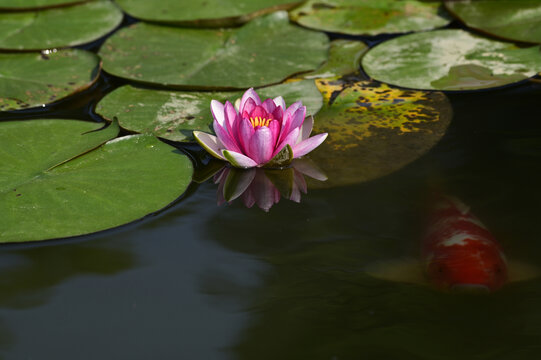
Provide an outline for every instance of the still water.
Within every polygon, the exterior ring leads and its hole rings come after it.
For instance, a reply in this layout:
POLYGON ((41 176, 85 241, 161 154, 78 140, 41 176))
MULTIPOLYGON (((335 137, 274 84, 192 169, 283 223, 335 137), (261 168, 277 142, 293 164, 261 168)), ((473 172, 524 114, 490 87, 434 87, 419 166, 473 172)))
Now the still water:
MULTIPOLYGON (((299 204, 283 199, 266 213, 255 206, 249 210, 238 200, 229 205, 217 206, 217 186, 211 181, 192 185, 184 197, 163 212, 121 228, 79 238, 27 246, 0 246, 0 354, 3 359, 412 359, 533 359, 541 355, 541 275, 528 281, 509 283, 493 294, 452 294, 433 289, 430 285, 415 285, 373 278, 366 273, 366 267, 395 259, 419 257, 426 194, 435 181, 469 206, 500 242, 508 259, 541 267, 541 243, 539 238, 541 163, 540 83, 528 81, 505 89, 464 94, 449 94, 455 116, 446 135, 429 153, 391 175, 358 185, 328 189, 310 189, 299 204)), ((122 82, 104 75, 92 89, 49 109, 1 115, 0 120, 45 117, 62 117, 98 120, 91 110, 100 97, 122 82)))

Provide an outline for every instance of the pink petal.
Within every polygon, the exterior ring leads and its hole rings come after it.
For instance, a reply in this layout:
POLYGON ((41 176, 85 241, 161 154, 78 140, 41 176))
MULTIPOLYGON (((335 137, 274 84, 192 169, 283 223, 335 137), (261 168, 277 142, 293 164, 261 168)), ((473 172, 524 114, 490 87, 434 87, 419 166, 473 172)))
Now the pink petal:
POLYGON ((293 153, 294 159, 305 155, 314 149, 322 143, 326 138, 328 134, 326 133, 322 133, 309 138, 300 142, 293 147, 293 153))
POLYGON ((242 152, 237 144, 237 143, 223 127, 216 121, 213 122, 213 127, 216 134, 218 138, 224 146, 225 149, 234 151, 238 152, 242 152))
POLYGON ((285 111, 283 116, 281 132, 280 136, 279 141, 282 141, 285 136, 290 133, 290 131, 294 128, 291 125, 295 112, 303 105, 300 101, 293 104, 285 111))
POLYGON ((261 101, 258 95, 253 88, 249 88, 243 95, 240 104, 239 113, 243 113, 245 109, 245 105, 248 100, 248 99, 252 99, 254 101, 255 105, 261 105, 261 101))
POLYGON ((250 141, 255 131, 249 120, 242 118, 239 123, 239 132, 238 141, 243 153, 250 155, 250 151, 249 147, 250 141))
POLYGON ((216 100, 212 100, 211 103, 211 110, 213 118, 221 125, 224 126, 224 106, 223 104, 216 100))
POLYGON ((276 106, 273 100, 271 99, 267 99, 263 102, 262 107, 268 112, 266 113, 272 114, 276 108, 276 106))
POLYGON ((246 102, 242 111, 239 111, 243 118, 250 118, 252 113, 258 105, 257 105, 253 99, 249 98, 246 102))
POLYGON ((223 150, 222 153, 225 158, 235 167, 242 168, 249 168, 254 167, 258 165, 255 161, 248 157, 240 153, 232 151, 227 150, 223 150))
POLYGON ((274 104, 275 102, 276 107, 281 107, 283 112, 284 111, 286 110, 286 105, 284 100, 282 96, 279 96, 273 99, 274 104))
POLYGON ((236 123, 238 115, 233 105, 228 101, 226 101, 224 108, 225 126, 227 129, 229 133, 233 138, 237 138, 236 134, 237 130, 236 127, 238 126, 234 123, 236 123))
POLYGON ((278 202, 280 196, 278 191, 272 183, 265 175, 264 171, 257 169, 259 170, 252 184, 251 188, 255 197, 257 205, 262 209, 267 212, 268 212, 273 205, 278 202))
POLYGON ((254 110, 250 113, 250 118, 259 118, 263 119, 268 118, 268 114, 266 110, 261 106, 256 106, 254 110))
POLYGON ((221 160, 225 160, 220 151, 225 147, 218 138, 212 135, 203 132, 197 131, 193 131, 193 135, 197 142, 208 152, 213 156, 221 160))
POLYGON ((277 140, 280 133, 280 122, 276 120, 272 120, 269 124, 269 128, 273 136, 272 137, 272 148, 274 149, 276 145, 277 140))
POLYGON ((288 144, 293 148, 299 135, 300 130, 299 128, 295 128, 281 141, 275 149, 272 155, 272 157, 273 157, 281 151, 286 144, 288 144))
POLYGON ((272 141, 273 137, 271 130, 267 127, 258 127, 255 131, 250 141, 249 147, 250 149, 250 154, 252 157, 259 165, 264 164, 270 160, 272 156, 273 152, 273 145, 272 141))
POLYGON ((300 135, 299 133, 299 138, 298 142, 308 139, 313 129, 314 120, 312 116, 308 116, 304 121, 302 125, 300 135))
POLYGON ((303 106, 293 113, 292 118, 290 125, 290 129, 296 128, 301 126, 302 125, 305 118, 306 112, 306 107, 303 106))
POLYGON ((272 114, 274 118, 280 120, 281 123, 283 119, 284 110, 280 107, 276 107, 272 114))

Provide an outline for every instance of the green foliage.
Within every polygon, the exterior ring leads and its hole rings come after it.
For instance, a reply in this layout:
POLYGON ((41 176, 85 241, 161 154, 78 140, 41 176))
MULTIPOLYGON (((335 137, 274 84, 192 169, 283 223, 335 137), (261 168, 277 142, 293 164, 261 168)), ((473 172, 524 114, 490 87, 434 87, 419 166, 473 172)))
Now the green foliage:
POLYGON ((75 46, 91 42, 107 34, 119 25, 123 17, 122 12, 110 1, 95 1, 79 5, 28 12, 12 12, 0 13, 0 49, 19 50, 31 50, 50 49, 71 46, 75 46))
POLYGON ((168 86, 196 89, 239 89, 262 86, 279 82, 296 73, 315 69, 327 58, 328 40, 326 35, 303 29, 290 25, 285 12, 277 12, 270 15, 256 19, 240 28, 216 30, 201 30, 167 27, 139 23, 121 30, 108 39, 101 49, 99 54, 103 60, 104 70, 114 75, 137 81, 168 86))
MULTIPOLYGON (((116 117, 123 128, 140 133, 153 134, 160 137, 176 141, 193 141, 192 131, 196 130, 212 132, 212 115, 210 109, 210 100, 215 99, 223 103, 228 100, 234 104, 236 99, 242 97, 243 92, 190 92, 157 90, 137 88, 128 85, 120 88, 105 97, 97 106, 96 112, 105 118, 111 120, 116 117)), ((309 114, 315 114, 321 108, 322 102, 321 94, 312 80, 296 82, 271 86, 257 90, 262 98, 273 98, 279 96, 284 96, 287 106, 300 99, 307 108, 309 114)))
POLYGON ((100 73, 99 59, 95 54, 82 50, 72 49, 40 54, 33 53, 15 54, 0 54, 0 111, 16 110, 49 104, 85 89, 92 85, 100 73))
POLYGON ((522 48, 510 43, 487 39, 458 29, 411 34, 384 42, 368 51, 362 60, 363 68, 369 76, 379 81, 408 88, 438 90, 472 90, 497 87, 514 83, 535 75, 541 70, 540 47, 522 48))
POLYGON ((0 242, 17 242, 34 241, 87 234, 128 223, 163 208, 181 195, 191 181, 192 167, 190 160, 174 148, 159 141, 151 136, 131 136, 119 138, 99 146, 117 135, 119 129, 116 123, 101 131, 97 131, 101 124, 71 120, 43 120, 4 122, 0 123, 0 141, 3 145, 0 151, 0 211, 3 215, 0 219, 0 242))

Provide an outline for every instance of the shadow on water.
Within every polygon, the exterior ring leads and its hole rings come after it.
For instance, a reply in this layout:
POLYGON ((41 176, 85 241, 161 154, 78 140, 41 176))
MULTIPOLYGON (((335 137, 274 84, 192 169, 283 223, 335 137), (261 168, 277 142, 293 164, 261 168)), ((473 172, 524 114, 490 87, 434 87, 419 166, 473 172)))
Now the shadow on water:
POLYGON ((207 237, 229 249, 257 257, 271 266, 260 276, 262 286, 243 288, 217 276, 203 285, 222 302, 235 298, 242 303, 251 320, 230 350, 238 359, 312 358, 317 359, 397 358, 406 359, 522 359, 536 356, 541 350, 538 340, 541 336, 541 278, 508 284, 495 293, 480 295, 447 293, 435 290, 428 285, 415 285, 376 279, 366 274, 366 267, 375 262, 404 257, 418 257, 422 227, 422 214, 428 189, 436 184, 447 193, 462 198, 500 242, 508 258, 541 266, 541 245, 537 226, 541 194, 536 189, 541 180, 541 126, 534 116, 541 91, 540 85, 525 85, 496 92, 451 96, 456 116, 447 135, 432 151, 400 171, 375 181, 348 187, 309 191, 301 206, 288 202, 279 203, 268 213, 234 204, 212 217, 206 227, 207 237), (501 101, 512 105, 502 110, 494 107, 501 101), (249 225, 250 231, 243 231, 237 220, 249 225))
MULTIPOLYGON (((71 279, 88 275, 107 276, 117 274, 137 266, 137 260, 127 244, 114 244, 102 241, 41 247, 24 248, 16 250, 4 249, 0 251, 0 272, 2 276, 0 283, 0 310, 21 310, 39 307, 46 304, 57 292, 57 288, 71 279)), ((7 350, 17 341, 6 324, 0 321, 0 349, 7 350)))

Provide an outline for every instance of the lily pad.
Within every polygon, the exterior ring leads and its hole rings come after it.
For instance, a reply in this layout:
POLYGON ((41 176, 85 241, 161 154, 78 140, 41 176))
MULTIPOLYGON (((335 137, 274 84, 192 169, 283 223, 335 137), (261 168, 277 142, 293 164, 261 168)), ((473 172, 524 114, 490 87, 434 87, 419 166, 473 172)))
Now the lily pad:
POLYGON ((321 67, 314 71, 306 74, 300 75, 303 79, 330 78, 355 73, 359 71, 360 67, 360 60, 369 48, 367 45, 360 41, 340 39, 336 40, 333 40, 330 44, 328 59, 321 67))
POLYGON ((0 54, 0 111, 6 111, 22 109, 49 104, 90 87, 98 77, 100 70, 100 60, 95 54, 83 50, 71 49, 38 54, 34 53, 14 54, 0 54))
MULTIPOLYGON (((243 92, 197 92, 163 91, 138 88, 127 85, 117 89, 108 95, 97 105, 96 112, 106 119, 111 120, 116 117, 123 128, 134 132, 151 134, 174 141, 193 141, 192 131, 196 130, 212 132, 212 117, 210 109, 210 100, 215 99, 223 103, 227 100, 233 103, 242 96, 243 92)), ((309 114, 315 114, 322 107, 322 97, 313 80, 306 80, 258 89, 259 95, 263 98, 273 98, 282 95, 288 105, 300 99, 306 107, 309 114)))
POLYGON ((451 1, 445 2, 446 8, 468 26, 489 34, 505 39, 524 42, 541 43, 541 2, 538 0, 494 0, 458 1, 451 1))
POLYGON ((45 8, 63 6, 71 5, 88 1, 89 0, 0 0, 0 10, 24 10, 45 8))
POLYGON ((180 196, 185 190, 190 182, 193 169, 190 160, 176 149, 159 141, 155 137, 142 135, 121 137, 100 145, 117 134, 119 128, 114 126, 95 132, 102 124, 71 120, 41 120, 6 122, 0 123, 0 141, 2 145, 0 152, 0 211, 4 214, 0 218, 0 242, 18 242, 33 241, 87 234, 121 225, 138 219, 163 208, 180 196))
POLYGON ((417 159, 433 147, 444 134, 452 116, 451 104, 443 93, 396 89, 380 83, 367 81, 349 82, 338 79, 320 79, 315 81, 324 97, 324 106, 315 118, 314 133, 328 132, 329 136, 323 144, 308 155, 328 176, 328 181, 311 183, 312 187, 329 187, 347 185, 367 181, 390 174, 417 159))
POLYGON ((100 50, 104 69, 111 74, 133 80, 167 86, 204 89, 241 89, 277 83, 296 73, 314 70, 327 58, 328 40, 325 34, 315 32, 299 28, 290 24, 286 12, 277 12, 270 15, 258 18, 238 29, 202 30, 168 27, 139 23, 120 30, 107 40, 100 50))
POLYGON ((291 11, 291 19, 303 26, 319 30, 354 35, 376 35, 388 33, 399 33, 415 31, 423 31, 445 26, 450 22, 449 17, 443 14, 440 2, 430 3, 412 0, 309 0, 303 5, 291 11))
POLYGON ((145 0, 117 0, 116 2, 129 14, 134 17, 147 21, 170 23, 184 25, 213 26, 228 26, 245 22, 257 16, 279 10, 285 10, 290 8, 299 3, 299 0, 208 0, 204 1, 182 0, 163 0, 156 2, 145 0))
POLYGON ((440 30, 429 32, 412 34, 400 37, 384 42, 368 51, 362 60, 363 68, 370 77, 379 81, 408 88, 436 90, 471 90, 497 87, 514 83, 531 77, 541 70, 541 47, 518 48, 515 44, 488 39, 474 35, 462 30, 440 30))
POLYGON ((27 12, 12 12, 0 13, 0 49, 17 50, 36 50, 75 46, 91 42, 109 33, 121 23, 124 14, 110 1, 94 1, 80 5, 27 12))

